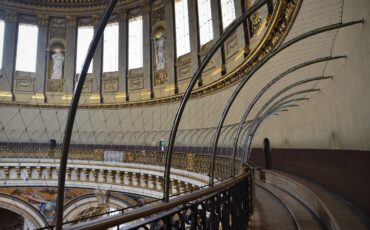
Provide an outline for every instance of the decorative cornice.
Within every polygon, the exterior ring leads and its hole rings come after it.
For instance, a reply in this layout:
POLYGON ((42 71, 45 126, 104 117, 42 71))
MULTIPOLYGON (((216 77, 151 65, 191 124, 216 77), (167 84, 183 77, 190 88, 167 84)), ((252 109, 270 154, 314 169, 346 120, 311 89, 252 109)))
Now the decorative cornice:
MULTIPOLYGON (((101 14, 105 10, 107 6, 107 0, 0 0, 0 8, 20 13, 27 13, 44 14, 62 16, 70 15, 87 16, 93 13, 101 14)), ((116 10, 125 9, 123 8, 129 9, 135 7, 141 6, 145 4, 146 0, 119 0, 116 6, 116 10)))

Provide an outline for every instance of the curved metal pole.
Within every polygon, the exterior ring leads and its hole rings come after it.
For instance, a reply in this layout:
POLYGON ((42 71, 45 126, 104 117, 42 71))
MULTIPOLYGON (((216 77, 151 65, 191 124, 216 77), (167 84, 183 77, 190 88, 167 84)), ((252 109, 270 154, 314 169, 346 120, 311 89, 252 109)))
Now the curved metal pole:
MULTIPOLYGON (((334 77, 325 77, 321 76, 323 77, 315 77, 299 81, 289 85, 278 92, 274 95, 267 101, 265 103, 261 108, 257 114, 256 117, 259 117, 261 114, 273 101, 284 93, 291 89, 301 85, 315 81, 325 80, 327 79, 331 79, 334 77)), ((297 95, 293 93, 289 95, 286 97, 281 98, 284 100, 288 98, 297 95)), ((247 134, 247 137, 249 137, 249 135, 252 129, 251 128, 247 134)), ((254 123, 252 123, 252 128, 254 125, 254 123)), ((302 93, 301 91, 300 93, 302 93)))
POLYGON ((168 147, 166 155, 165 163, 164 182, 163 191, 164 195, 163 198, 166 203, 169 199, 170 171, 172 156, 177 130, 184 110, 191 93, 191 92, 204 69, 218 49, 222 46, 224 42, 235 30, 240 25, 249 17, 270 0, 261 0, 257 2, 237 19, 232 23, 228 27, 216 42, 209 52, 207 54, 192 77, 186 90, 182 98, 174 120, 170 134, 168 147))
POLYGON ((283 44, 279 47, 270 53, 252 68, 252 70, 245 75, 237 86, 233 93, 229 99, 227 104, 221 116, 215 136, 214 141, 213 147, 213 151, 210 162, 210 178, 209 185, 213 187, 214 181, 214 168, 216 151, 218 143, 219 135, 221 129, 228 113, 234 101, 243 87, 255 73, 258 70, 273 57, 292 45, 300 41, 318 34, 340 28, 360 23, 363 23, 363 20, 357 21, 346 23, 338 23, 327 26, 322 27, 309 32, 303 34, 283 44))
POLYGON ((233 125, 233 131, 232 131, 230 136, 229 137, 227 141, 226 138, 227 140, 227 136, 225 136, 223 142, 226 143, 224 142, 230 143, 230 141, 236 133, 237 129, 237 126, 235 125, 233 125))
MULTIPOLYGON (((298 105, 296 104, 288 104, 296 100, 290 100, 285 103, 281 103, 280 105, 273 107, 275 106, 270 106, 272 107, 257 119, 256 117, 255 121, 255 125, 256 124, 251 132, 252 132, 250 138, 245 143, 244 149, 243 152, 243 161, 245 160, 244 157, 246 154, 250 154, 247 145, 251 145, 252 142, 255 134, 257 130, 264 120, 271 115, 279 111, 284 111, 282 110, 287 108, 294 107, 298 107, 298 105)), ((304 98, 298 98, 297 100, 301 99, 306 99, 304 98)), ((248 163, 249 156, 247 157, 247 161, 248 163)))
POLYGON ((220 133, 220 136, 223 135, 225 140, 225 136, 226 138, 233 129, 234 128, 236 127, 233 126, 224 126, 220 133))
POLYGON ((205 129, 201 132, 201 133, 197 142, 198 146, 201 140, 202 142, 203 140, 203 145, 204 143, 205 137, 207 136, 211 129, 212 132, 212 128, 207 128, 205 129), (206 134, 203 138, 202 140, 202 136, 205 132, 209 132, 207 133, 206 134))
POLYGON ((233 159, 232 169, 232 173, 233 177, 235 174, 235 161, 236 153, 238 146, 239 137, 240 137, 244 121, 245 121, 253 108, 257 102, 270 87, 283 78, 296 71, 302 68, 318 63, 337 59, 344 58, 347 56, 337 56, 333 57, 329 56, 308 61, 295 66, 287 70, 280 74, 272 80, 263 88, 262 88, 249 105, 242 117, 239 124, 237 134, 234 138, 233 159))
MULTIPOLYGON (((265 117, 264 115, 268 114, 268 116, 278 113, 278 112, 289 111, 288 108, 294 107, 298 107, 298 104, 288 104, 297 100, 292 100, 285 103, 281 104, 277 106, 270 106, 269 111, 271 110, 271 112, 270 113, 266 112, 262 116, 258 117, 255 117, 251 122, 251 123, 255 122, 257 123, 261 121, 261 117, 265 117)), ((243 152, 246 148, 247 143, 245 141, 245 144, 243 148, 243 152)), ((248 131, 253 127, 249 126, 248 129, 248 131)), ((302 98, 296 98, 299 100, 304 99, 302 98)), ((247 163, 248 165, 248 162, 244 162, 247 163)), ((244 161, 244 158, 243 159, 244 161)))
MULTIPOLYGON (((256 121, 257 125, 255 129, 254 128, 253 133, 254 131, 253 136, 254 134, 262 122, 268 117, 272 115, 278 115, 279 112, 283 112, 288 111, 288 108, 294 107, 298 107, 298 105, 296 104, 288 104, 294 101, 296 100, 292 100, 285 103, 283 103, 277 106, 271 106, 271 108, 262 115, 259 117, 254 119, 253 121, 256 121)), ((303 98, 297 98, 300 99, 305 99, 303 98)))
POLYGON ((103 33, 107 23, 115 7, 117 0, 110 0, 109 4, 102 18, 97 31, 94 36, 89 48, 82 70, 77 83, 71 103, 70 107, 63 140, 63 147, 61 156, 60 161, 58 181, 58 187, 56 207, 56 230, 61 230, 63 221, 64 198, 65 178, 68 156, 69 149, 74 122, 80 97, 87 73, 88 69, 94 54, 97 46, 103 33))
MULTIPOLYGON (((251 148, 251 142, 253 137, 252 137, 251 133, 253 133, 256 125, 253 121, 252 126, 252 127, 247 134, 247 138, 246 145, 244 149, 243 159, 243 163, 245 160, 246 155, 248 160, 250 154, 251 148)), ((274 103, 271 107, 277 106, 278 105, 283 102, 288 99, 297 95, 309 92, 314 92, 315 89, 310 89, 312 90, 306 90, 295 92, 286 96, 283 97, 274 103)), ((261 106, 261 108, 256 115, 256 117, 259 117, 263 112, 276 97, 275 97, 266 102, 262 108, 261 106)), ((296 99, 293 99, 293 101, 296 101, 296 99)), ((292 100, 288 101, 291 102, 292 100)))

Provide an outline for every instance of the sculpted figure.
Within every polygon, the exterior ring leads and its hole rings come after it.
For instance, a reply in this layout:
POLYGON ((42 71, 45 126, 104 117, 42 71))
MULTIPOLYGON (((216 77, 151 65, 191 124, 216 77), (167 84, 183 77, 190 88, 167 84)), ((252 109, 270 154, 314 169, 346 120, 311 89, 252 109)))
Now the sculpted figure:
POLYGON ((156 62, 156 70, 160 70, 165 68, 166 57, 165 56, 165 38, 164 33, 160 33, 160 34, 159 38, 154 39, 154 43, 156 62))
POLYGON ((60 52, 56 52, 52 55, 53 63, 53 72, 51 78, 51 79, 56 80, 58 80, 62 78, 63 69, 64 55, 60 52))

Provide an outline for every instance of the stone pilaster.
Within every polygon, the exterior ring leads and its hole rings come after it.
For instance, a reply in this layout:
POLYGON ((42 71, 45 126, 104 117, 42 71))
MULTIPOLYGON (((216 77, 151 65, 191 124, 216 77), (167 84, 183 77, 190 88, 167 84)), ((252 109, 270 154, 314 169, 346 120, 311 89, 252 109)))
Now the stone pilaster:
MULTIPOLYGON (((103 52, 103 39, 100 39, 100 40, 97 46, 94 54, 92 64, 93 62, 93 69, 92 78, 93 76, 92 83, 92 94, 101 96, 101 80, 102 76, 103 52)), ((94 31, 96 32, 98 29, 100 18, 99 16, 95 16, 93 17, 94 31)))
POLYGON ((125 11, 120 13, 118 18, 119 22, 119 70, 118 91, 118 96, 117 100, 121 101, 123 99, 128 96, 127 79, 128 71, 127 73, 128 67, 128 16, 127 11, 125 11), (124 95, 126 96, 121 96, 124 95))
POLYGON ((144 87, 144 91, 151 90, 152 74, 152 64, 151 60, 152 56, 151 52, 152 48, 151 41, 151 9, 150 5, 146 5, 143 9, 143 61, 143 65, 144 87))
MULTIPOLYGON (((222 33, 223 33, 222 23, 222 19, 220 2, 219 0, 218 0, 211 1, 212 18, 214 37, 214 41, 217 41, 222 33)), ((217 68, 221 68, 221 72, 224 71, 225 64, 225 60, 223 46, 222 46, 219 51, 216 52, 213 57, 214 63, 216 67, 217 68)))
POLYGON ((177 72, 175 63, 176 64, 175 60, 177 59, 176 54, 175 25, 174 16, 175 18, 174 11, 174 1, 172 0, 166 0, 165 3, 165 20, 167 24, 166 25, 166 52, 167 56, 166 58, 167 78, 170 85, 171 86, 173 86, 175 92, 177 92, 177 85, 176 72, 177 72))
POLYGON ((38 39, 37 50, 36 73, 35 86, 34 84, 35 89, 35 93, 42 94, 44 93, 44 85, 46 81, 46 72, 47 54, 46 49, 47 51, 48 39, 48 25, 49 23, 48 16, 40 15, 38 17, 38 39))
POLYGON ((65 65, 64 66, 64 89, 66 94, 72 94, 73 92, 73 88, 75 76, 75 70, 77 42, 77 20, 75 16, 70 16, 68 17, 67 18, 66 39, 65 65))
MULTIPOLYGON (((198 67, 200 62, 199 57, 200 42, 199 39, 199 28, 198 24, 199 24, 197 8, 197 1, 189 0, 188 1, 188 5, 189 25, 190 39, 191 59, 191 72, 192 74, 196 71, 198 67)), ((199 81, 201 82, 201 78, 199 78, 200 80, 199 81)))
MULTIPOLYGON (((237 30, 237 34, 238 44, 239 49, 243 50, 247 50, 244 48, 246 47, 245 40, 245 36, 246 34, 244 30, 244 28, 245 27, 239 26, 237 30)), ((243 5, 242 5, 241 1, 234 1, 235 9, 235 11, 236 19, 240 17, 243 14, 242 9, 243 5)), ((241 57, 240 61, 244 60, 241 57)))
MULTIPOLYGON (((2 72, 2 76, 0 79, 0 92, 10 92, 14 90, 12 88, 13 86, 16 58, 16 54, 18 27, 17 20, 18 20, 17 16, 15 12, 8 11, 5 15, 4 43, 3 52, 2 72)), ((4 98, 5 100, 9 99, 10 100, 12 99, 12 95, 10 93, 8 98, 4 98)))

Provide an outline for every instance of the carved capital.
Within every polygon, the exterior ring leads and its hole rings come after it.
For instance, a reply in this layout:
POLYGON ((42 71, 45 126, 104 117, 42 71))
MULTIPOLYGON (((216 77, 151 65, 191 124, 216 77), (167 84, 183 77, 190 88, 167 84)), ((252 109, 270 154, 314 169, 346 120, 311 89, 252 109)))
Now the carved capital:
POLYGON ((91 22, 93 26, 97 26, 101 20, 101 17, 99 15, 95 14, 93 16, 92 14, 91 22))
POLYGON ((47 26, 49 21, 49 16, 45 15, 37 15, 37 20, 38 18, 37 22, 39 26, 47 26))
POLYGON ((116 17, 118 21, 123 21, 127 20, 127 16, 128 14, 127 10, 121 10, 116 13, 116 17))
POLYGON ((142 7, 142 9, 141 10, 143 14, 147 14, 150 13, 151 9, 151 5, 149 3, 145 3, 142 7))
POLYGON ((7 11, 5 12, 5 16, 4 18, 6 22, 17 22, 17 20, 18 16, 16 12, 12 11, 7 11))
POLYGON ((77 17, 72 15, 66 17, 67 26, 76 26, 77 24, 77 17))

